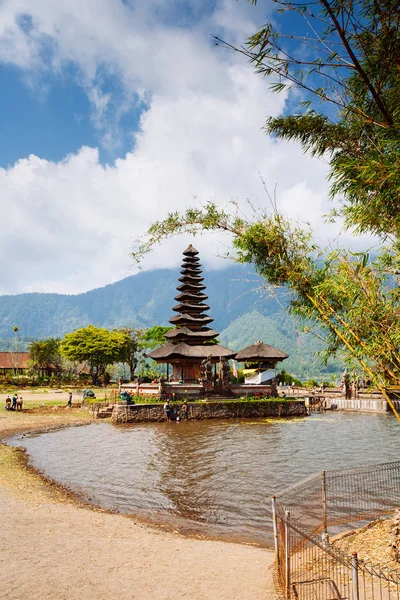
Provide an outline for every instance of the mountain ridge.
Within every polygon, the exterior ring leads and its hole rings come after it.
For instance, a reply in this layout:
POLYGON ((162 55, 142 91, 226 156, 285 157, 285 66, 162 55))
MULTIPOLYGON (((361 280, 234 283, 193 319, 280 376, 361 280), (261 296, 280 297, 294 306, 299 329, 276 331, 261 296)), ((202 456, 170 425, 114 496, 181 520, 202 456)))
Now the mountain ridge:
MULTIPOLYGON (((38 292, 0 296, 0 338, 13 338, 13 326, 18 326, 21 338, 40 339, 51 337, 62 337, 72 330, 92 324, 99 327, 116 328, 127 326, 143 328, 155 325, 168 325, 168 321, 173 315, 172 307, 177 293, 179 269, 156 269, 129 276, 117 282, 76 295, 38 292)), ((288 293, 285 289, 270 289, 263 284, 263 280, 250 268, 240 265, 234 265, 221 271, 211 271, 203 273, 210 307, 209 314, 214 320, 212 327, 220 332, 220 342, 236 351, 259 340, 284 350, 290 356, 281 366, 302 378, 317 373, 331 373, 337 371, 342 367, 324 368, 315 361, 313 354, 321 348, 321 343, 311 336, 302 334, 296 329, 293 319, 285 310, 289 300, 288 293)))

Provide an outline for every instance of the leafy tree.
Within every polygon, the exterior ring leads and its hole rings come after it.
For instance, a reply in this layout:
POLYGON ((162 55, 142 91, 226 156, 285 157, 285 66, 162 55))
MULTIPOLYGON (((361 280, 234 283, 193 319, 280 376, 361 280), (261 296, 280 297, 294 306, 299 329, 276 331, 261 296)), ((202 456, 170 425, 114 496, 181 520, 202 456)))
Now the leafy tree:
POLYGON ((153 327, 143 331, 140 342, 141 346, 144 351, 148 351, 152 349, 156 348, 166 343, 165 334, 173 328, 169 326, 161 326, 155 325, 153 327))
POLYGON ((124 343, 121 356, 121 361, 127 364, 130 370, 130 379, 134 379, 134 374, 139 361, 143 353, 143 349, 141 345, 141 341, 143 337, 143 330, 126 327, 120 330, 120 332, 124 337, 124 343))
POLYGON ((257 73, 270 77, 272 90, 279 92, 295 87, 301 92, 291 98, 293 108, 287 116, 267 118, 266 131, 281 138, 298 140, 306 151, 315 156, 328 156, 330 160, 331 195, 344 194, 342 210, 334 214, 344 215, 346 224, 353 227, 359 232, 371 232, 385 237, 389 234, 399 237, 400 225, 399 201, 400 197, 400 6, 399 0, 317 0, 295 3, 290 0, 274 0, 279 10, 273 22, 268 22, 250 37, 246 46, 238 48, 216 38, 216 43, 244 54, 254 65, 257 73))
POLYGON ((173 327, 165 327, 156 325, 148 329, 137 329, 125 327, 119 331, 124 335, 125 341, 122 352, 121 361, 125 363, 129 366, 131 379, 133 379, 136 370, 139 363, 142 363, 143 368, 146 355, 148 351, 164 344, 165 342, 164 334, 173 327))
POLYGON ((62 357, 60 351, 60 344, 61 342, 59 338, 48 338, 50 339, 29 342, 28 350, 32 368, 42 375, 50 375, 54 372, 55 374, 60 375, 62 371, 62 357))
POLYGON ((124 346, 126 343, 126 337, 123 333, 116 331, 110 331, 104 328, 99 328, 89 324, 86 328, 81 328, 66 335, 61 343, 60 349, 63 356, 71 361, 86 362, 90 370, 93 384, 97 383, 101 376, 105 374, 107 366, 115 363, 121 361, 124 354, 124 346))

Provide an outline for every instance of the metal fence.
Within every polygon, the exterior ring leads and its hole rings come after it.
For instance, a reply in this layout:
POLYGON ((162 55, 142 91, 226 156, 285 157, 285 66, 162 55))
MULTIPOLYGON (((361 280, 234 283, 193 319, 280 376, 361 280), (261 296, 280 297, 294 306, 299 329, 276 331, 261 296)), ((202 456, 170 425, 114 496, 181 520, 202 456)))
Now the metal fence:
POLYGON ((289 600, 400 600, 400 572, 383 564, 377 565, 354 553, 340 547, 341 532, 357 527, 365 526, 380 517, 391 515, 400 505, 400 461, 375 465, 321 472, 284 491, 272 499, 272 509, 275 544, 275 575, 276 589, 279 596, 289 600))

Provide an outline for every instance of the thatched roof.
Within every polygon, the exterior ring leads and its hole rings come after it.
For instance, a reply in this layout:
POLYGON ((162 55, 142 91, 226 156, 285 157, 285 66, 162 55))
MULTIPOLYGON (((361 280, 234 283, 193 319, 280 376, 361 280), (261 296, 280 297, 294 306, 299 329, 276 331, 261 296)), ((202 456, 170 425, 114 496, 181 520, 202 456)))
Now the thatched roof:
POLYGON ((184 264, 180 272, 182 275, 191 274, 197 275, 202 273, 202 268, 198 265, 191 265, 193 264, 188 265, 184 264))
POLYGON ((208 295, 200 293, 196 294, 195 294, 188 292, 184 292, 173 298, 177 301, 182 302, 186 300, 189 301, 193 301, 193 300, 198 302, 203 301, 208 299, 208 295))
POLYGON ((187 282, 180 285, 177 288, 178 291, 183 291, 190 290, 195 292, 203 290, 207 289, 206 288, 206 286, 202 284, 191 283, 187 282))
POLYGON ((197 287, 197 284, 200 284, 203 280, 204 282, 204 278, 199 275, 195 274, 191 275, 192 274, 186 274, 177 280, 183 283, 186 283, 194 285, 197 287))
POLYGON ((211 339, 218 336, 218 332, 210 328, 204 327, 200 330, 191 330, 186 327, 181 327, 179 328, 175 328, 165 333, 164 337, 167 339, 176 339, 180 337, 206 339, 204 340, 211 339))
POLYGON ((167 362, 172 359, 186 358, 199 359, 204 359, 210 356, 214 359, 225 358, 227 359, 235 357, 235 352, 225 347, 218 344, 206 345, 189 345, 183 342, 178 344, 168 343, 157 349, 149 353, 148 356, 153 359, 161 362, 164 360, 167 362))
POLYGON ((204 325, 212 322, 214 318, 208 317, 210 316, 200 314, 200 315, 195 317, 185 313, 172 317, 169 321, 172 325, 177 324, 187 325, 191 324, 195 325, 199 325, 203 324, 204 325))
POLYGON ((199 252, 190 244, 187 248, 183 253, 186 256, 191 256, 193 257, 199 254, 199 252))
POLYGON ((258 362, 264 360, 284 360, 289 356, 284 352, 274 347, 264 343, 258 340, 256 343, 241 350, 236 354, 236 360, 240 362, 258 362))
POLYGON ((204 303, 193 304, 188 302, 184 302, 174 306, 172 310, 176 312, 187 312, 185 311, 195 312, 199 311, 200 312, 206 311, 210 309, 210 306, 204 303))
POLYGON ((233 356, 234 352, 221 346, 216 350, 217 346, 212 345, 212 341, 218 336, 217 332, 206 326, 214 320, 205 313, 210 307, 202 301, 208 298, 201 290, 207 289, 204 284, 198 257, 198 252, 191 244, 184 252, 184 259, 181 272, 182 276, 178 280, 181 284, 177 289, 179 293, 175 298, 179 303, 173 307, 173 311, 179 313, 168 321, 176 327, 165 335, 167 342, 163 347, 152 352, 148 355, 156 360, 167 362, 172 357, 179 359, 204 358, 211 352, 213 356, 233 356))

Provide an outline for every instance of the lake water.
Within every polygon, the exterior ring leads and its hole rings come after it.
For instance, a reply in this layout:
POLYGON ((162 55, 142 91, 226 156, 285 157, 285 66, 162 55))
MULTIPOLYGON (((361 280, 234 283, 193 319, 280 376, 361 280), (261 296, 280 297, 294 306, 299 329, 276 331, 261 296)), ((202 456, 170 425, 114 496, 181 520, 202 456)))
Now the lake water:
POLYGON ((245 421, 205 421, 117 426, 99 423, 42 434, 16 436, 10 443, 16 446, 24 446, 30 454, 32 464, 47 476, 58 481, 91 502, 119 512, 134 514, 147 520, 168 525, 181 530, 213 537, 270 546, 272 542, 269 512, 271 495, 307 476, 321 470, 396 460, 400 436, 400 425, 392 415, 380 415, 336 412, 313 415, 305 418, 245 421))

